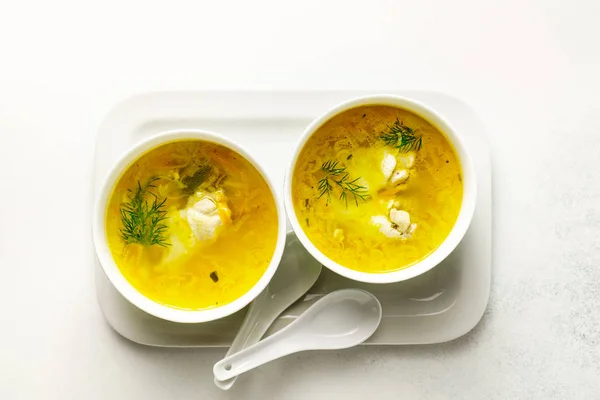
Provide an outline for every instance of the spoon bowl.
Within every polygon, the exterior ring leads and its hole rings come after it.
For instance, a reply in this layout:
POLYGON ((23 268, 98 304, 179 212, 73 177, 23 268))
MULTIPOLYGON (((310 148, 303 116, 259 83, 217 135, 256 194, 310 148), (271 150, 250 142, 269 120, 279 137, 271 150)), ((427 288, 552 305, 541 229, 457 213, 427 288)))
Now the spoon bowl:
POLYGON ((304 341, 313 345, 313 349, 327 350, 332 349, 341 349, 354 346, 366 340, 373 334, 381 319, 381 307, 378 299, 368 292, 356 289, 342 290, 331 293, 325 301, 319 301, 298 318, 300 322, 289 328, 292 332, 305 337, 304 341))
POLYGON ((265 363, 296 352, 311 350, 328 350, 348 348, 362 343, 372 335, 380 324, 382 313, 381 305, 375 296, 368 292, 356 289, 346 289, 333 292, 323 297, 310 307, 300 317, 283 329, 262 341, 240 352, 227 357, 215 364, 213 370, 216 380, 226 380, 257 367, 265 363))

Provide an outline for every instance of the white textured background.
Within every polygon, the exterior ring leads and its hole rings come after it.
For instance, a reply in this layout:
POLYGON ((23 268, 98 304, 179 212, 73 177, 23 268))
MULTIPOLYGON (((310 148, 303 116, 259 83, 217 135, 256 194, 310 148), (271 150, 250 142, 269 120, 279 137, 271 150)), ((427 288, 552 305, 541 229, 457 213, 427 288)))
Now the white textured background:
POLYGON ((0 1, 0 388, 0 399, 549 399, 600 399, 600 44, 600 1, 506 0, 499 2, 472 0, 234 2, 224 1, 0 1), (211 365, 224 354, 224 350, 172 350, 144 348, 120 338, 105 324, 95 300, 90 232, 91 174, 95 133, 102 118, 114 104, 130 94, 157 89, 329 89, 428 89, 449 92, 474 106, 490 129, 494 164, 494 268, 492 293, 488 311, 476 329, 465 337, 443 345, 394 348, 361 348, 335 353, 314 353, 288 357, 240 379, 233 392, 221 392, 212 385, 211 365))

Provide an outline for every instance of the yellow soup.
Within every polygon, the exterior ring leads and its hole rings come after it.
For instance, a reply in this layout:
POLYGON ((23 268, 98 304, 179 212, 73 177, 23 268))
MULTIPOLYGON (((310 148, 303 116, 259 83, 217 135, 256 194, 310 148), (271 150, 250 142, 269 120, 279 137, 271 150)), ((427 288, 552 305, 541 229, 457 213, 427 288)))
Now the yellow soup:
POLYGON ((294 208, 302 228, 315 246, 328 257, 345 267, 364 272, 387 272, 405 268, 418 262, 435 250, 449 234, 459 214, 463 193, 460 163, 452 146, 443 134, 424 119, 406 110, 388 106, 364 106, 345 111, 326 122, 308 140, 300 154, 293 174, 292 193, 294 208))
POLYGON ((254 166, 239 154, 222 146, 199 140, 173 142, 162 145, 146 153, 127 168, 113 189, 106 212, 106 234, 113 258, 127 280, 139 291, 150 299, 174 308, 197 310, 221 306, 240 297, 256 284, 267 268, 272 258, 277 241, 278 223, 276 205, 268 185, 254 166))

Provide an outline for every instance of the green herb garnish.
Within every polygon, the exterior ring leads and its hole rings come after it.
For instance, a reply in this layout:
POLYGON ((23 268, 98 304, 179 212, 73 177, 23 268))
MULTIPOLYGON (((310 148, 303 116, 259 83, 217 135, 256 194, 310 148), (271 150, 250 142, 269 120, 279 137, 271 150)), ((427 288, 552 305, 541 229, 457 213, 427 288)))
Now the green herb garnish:
POLYGON ((346 204, 346 208, 348 205, 348 195, 352 196, 357 207, 359 202, 359 200, 364 202, 368 196, 367 188, 357 183, 362 178, 360 177, 351 180, 350 176, 345 167, 339 167, 337 161, 330 160, 322 164, 321 171, 326 174, 319 182, 318 188, 320 193, 319 198, 327 195, 327 204, 330 202, 331 194, 334 189, 333 183, 340 189, 339 199, 344 201, 346 204))
POLYGON ((152 184, 160 178, 154 177, 149 179, 148 183, 142 187, 139 181, 135 192, 128 190, 129 202, 121 204, 120 211, 123 227, 120 231, 121 237, 126 244, 137 243, 143 245, 157 245, 165 247, 170 245, 166 240, 165 235, 167 227, 163 222, 167 217, 167 213, 164 209, 166 198, 159 202, 157 195, 149 190, 156 187, 152 184), (148 195, 154 198, 152 202, 147 199, 148 195))
POLYGON ((400 153, 405 153, 411 151, 419 151, 422 145, 422 136, 417 136, 412 128, 406 126, 397 118, 393 125, 388 126, 389 131, 380 133, 380 137, 386 144, 386 145, 394 147, 398 149, 400 153))
POLYGON ((210 173, 213 168, 209 165, 202 165, 193 175, 182 177, 181 181, 185 187, 185 191, 189 193, 193 193, 205 180, 210 173))

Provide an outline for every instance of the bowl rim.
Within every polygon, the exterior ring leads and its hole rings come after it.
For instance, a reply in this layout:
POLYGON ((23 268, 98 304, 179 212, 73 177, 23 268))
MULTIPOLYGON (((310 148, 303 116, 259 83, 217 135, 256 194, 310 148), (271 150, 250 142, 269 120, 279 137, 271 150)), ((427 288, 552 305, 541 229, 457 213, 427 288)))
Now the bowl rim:
POLYGON ((296 145, 285 173, 284 186, 284 202, 287 214, 293 229, 298 238, 310 253, 314 257, 333 272, 356 281, 370 283, 391 283, 403 281, 421 275, 435 267, 447 257, 458 245, 467 231, 474 213, 477 195, 476 173, 470 156, 462 138, 447 120, 431 108, 422 103, 403 96, 387 94, 377 94, 357 97, 337 104, 310 123, 301 136, 296 145), (448 140, 453 147, 461 164, 463 185, 463 197, 460 211, 456 221, 448 236, 444 240, 434 251, 424 258, 411 266, 398 270, 374 273, 354 270, 344 266, 332 260, 319 250, 309 239, 300 225, 292 202, 292 188, 293 174, 299 154, 310 137, 325 123, 335 116, 350 109, 370 105, 385 105, 407 110, 418 115, 436 127, 448 140))
POLYGON ((112 166, 100 184, 99 189, 94 195, 94 203, 92 221, 92 230, 95 252, 105 274, 122 296, 139 309, 158 318, 179 323, 196 323, 212 321, 228 316, 240 310, 247 305, 263 291, 270 281, 278 267, 282 257, 286 239, 286 215, 282 200, 271 179, 257 159, 243 146, 220 134, 210 131, 192 128, 168 130, 157 133, 135 144, 122 154, 112 166), (167 306, 150 299, 137 290, 124 276, 116 264, 109 249, 105 229, 105 211, 113 188, 124 171, 142 155, 163 144, 186 140, 201 140, 220 145, 234 151, 242 156, 256 168, 267 184, 272 194, 276 206, 278 222, 277 242, 270 263, 260 278, 251 289, 238 298, 231 302, 218 307, 198 310, 192 310, 180 309, 167 306))

